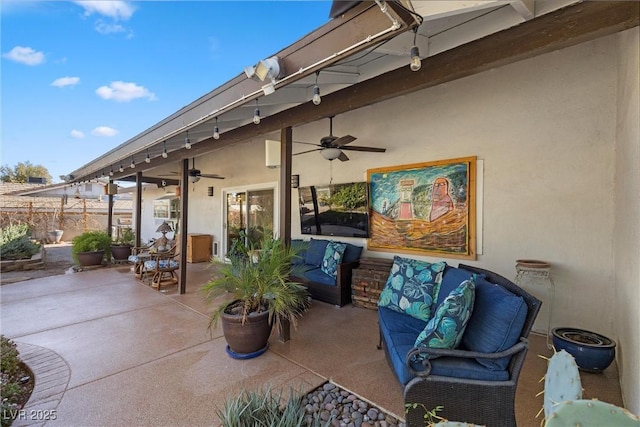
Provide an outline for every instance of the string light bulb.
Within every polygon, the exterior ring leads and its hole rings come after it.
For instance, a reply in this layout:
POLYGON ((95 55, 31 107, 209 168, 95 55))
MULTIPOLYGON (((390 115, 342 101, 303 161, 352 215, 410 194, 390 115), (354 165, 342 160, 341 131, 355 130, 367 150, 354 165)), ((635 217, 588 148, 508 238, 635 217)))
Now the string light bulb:
POLYGON ((121 163, 119 167, 119 172, 124 172, 124 169, 121 163))
POLYGON ((418 26, 414 30, 414 38, 413 45, 410 50, 410 69, 415 72, 421 70, 421 62, 418 45, 416 45, 416 41, 418 26))
POLYGON ((316 71, 316 80, 315 85, 313 89, 313 94, 312 101, 314 105, 320 105, 321 101, 320 90, 318 83, 319 71, 316 71))
POLYGON ((133 155, 132 158, 130 166, 131 169, 135 169, 136 166, 133 155))
POLYGON ((162 154, 162 157, 166 159, 168 156, 168 154, 166 146, 166 141, 164 141, 163 144, 164 146, 162 154))
POLYGON ((147 155, 146 153, 145 161, 146 163, 150 163, 151 161, 150 154, 149 156, 149 152, 147 149, 147 155))
POLYGON ((218 140, 220 137, 219 129, 217 124, 218 120, 218 117, 216 117, 215 120, 216 123, 214 127, 213 134, 213 138, 216 140, 218 140))
POLYGON ((109 176, 113 176, 114 174, 113 167, 112 165, 109 173, 109 176))
POLYGON ((256 98, 256 107, 254 111, 253 122, 253 123, 257 125, 260 124, 261 119, 260 115, 260 111, 258 107, 258 101, 256 98))
POLYGON ((184 143, 184 148, 187 149, 191 149, 191 145, 188 133, 188 130, 186 133, 186 137, 184 143))

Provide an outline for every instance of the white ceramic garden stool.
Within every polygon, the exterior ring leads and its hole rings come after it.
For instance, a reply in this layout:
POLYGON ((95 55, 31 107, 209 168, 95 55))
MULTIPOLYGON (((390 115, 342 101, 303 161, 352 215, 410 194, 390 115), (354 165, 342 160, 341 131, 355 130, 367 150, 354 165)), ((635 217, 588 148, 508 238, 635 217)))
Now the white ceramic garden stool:
POLYGON ((547 348, 553 349, 552 338, 552 318, 555 289, 555 285, 550 274, 550 263, 544 261, 520 259, 522 260, 516 260, 516 270, 517 274, 514 281, 518 286, 530 289, 536 286, 543 286, 546 290, 548 294, 548 301, 549 305, 547 327, 547 348))

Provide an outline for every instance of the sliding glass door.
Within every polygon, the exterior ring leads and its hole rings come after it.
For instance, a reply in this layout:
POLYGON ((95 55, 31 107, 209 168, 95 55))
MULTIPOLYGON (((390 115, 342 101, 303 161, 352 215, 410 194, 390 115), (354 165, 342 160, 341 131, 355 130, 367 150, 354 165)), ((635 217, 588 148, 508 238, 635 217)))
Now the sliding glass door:
POLYGON ((226 213, 224 254, 226 254, 231 247, 234 240, 240 238, 244 238, 246 244, 254 246, 266 235, 273 235, 275 228, 275 188, 266 188, 252 190, 225 191, 226 203, 225 207, 226 213))

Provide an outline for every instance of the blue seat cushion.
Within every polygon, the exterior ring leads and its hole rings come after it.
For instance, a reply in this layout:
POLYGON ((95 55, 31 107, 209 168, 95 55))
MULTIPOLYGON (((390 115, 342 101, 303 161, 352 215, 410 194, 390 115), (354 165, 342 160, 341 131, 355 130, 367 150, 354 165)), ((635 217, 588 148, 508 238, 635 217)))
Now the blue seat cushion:
POLYGON ((346 243, 346 246, 342 261, 344 263, 349 263, 360 259, 363 248, 359 246, 348 243, 346 243))
MULTIPOLYGON (((164 260, 160 260, 159 263, 159 267, 162 269, 173 268, 177 269, 179 266, 179 262, 175 260, 171 259, 166 259, 164 260)), ((154 260, 148 260, 144 262, 144 268, 147 270, 155 270, 156 268, 156 261, 154 260)))
MULTIPOLYGON (((378 314, 380 328, 394 373, 400 383, 404 386, 414 377, 407 366, 406 357, 410 350, 414 348, 413 345, 418 335, 426 326, 426 322, 384 307, 379 307, 378 314)), ((493 381, 502 381, 510 379, 507 370, 490 370, 473 359, 445 357, 430 360, 432 369, 430 375, 493 381)), ((412 368, 417 371, 422 370, 422 365, 420 361, 412 363, 412 368)))
POLYGON ((484 277, 484 275, 479 275, 463 269, 447 265, 444 272, 441 283, 437 291, 433 309, 442 304, 445 298, 464 281, 469 280, 475 277, 484 277))
POLYGON ((129 255, 128 260, 129 262, 138 263, 140 261, 140 257, 137 255, 129 255))
POLYGON ((325 252, 329 241, 325 240, 318 240, 312 238, 310 241, 306 251, 305 258, 305 264, 314 265, 312 266, 320 267, 324 258, 325 252))
POLYGON ((309 270, 304 273, 304 277, 309 281, 325 285, 332 286, 336 286, 336 278, 325 273, 319 268, 314 268, 309 270))
MULTIPOLYGON (((506 350, 518 342, 527 314, 528 308, 523 298, 512 293, 499 285, 491 283, 483 278, 476 278, 476 297, 474 310, 462 340, 463 345, 469 350, 490 353, 506 350)), ((481 358, 476 361, 491 370, 505 370, 510 360, 510 356, 499 359, 491 359, 481 358)))
POLYGON ((299 239, 291 240, 291 247, 296 255, 293 259, 292 262, 293 265, 299 265, 305 263, 306 253, 308 245, 308 242, 299 239))

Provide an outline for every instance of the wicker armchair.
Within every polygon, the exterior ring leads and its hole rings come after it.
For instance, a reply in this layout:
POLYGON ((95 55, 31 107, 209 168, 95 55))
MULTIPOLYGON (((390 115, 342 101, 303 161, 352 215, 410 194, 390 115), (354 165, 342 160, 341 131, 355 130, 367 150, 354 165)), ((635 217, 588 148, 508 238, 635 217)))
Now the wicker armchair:
MULTIPOLYGON (((508 379, 499 381, 479 380, 430 375, 431 366, 428 359, 424 361, 424 371, 410 370, 417 376, 404 385, 404 404, 420 404, 429 410, 442 405, 443 411, 438 414, 450 420, 497 427, 516 427, 515 410, 515 398, 517 382, 528 348, 527 338, 530 332, 541 305, 540 301, 507 279, 490 271, 475 267, 460 265, 463 269, 485 275, 488 281, 501 285, 512 293, 521 296, 527 304, 527 315, 519 340, 514 346, 498 353, 479 353, 459 349, 447 350, 429 348, 429 355, 456 360, 475 358, 496 359, 507 356, 511 357, 507 368, 508 379)), ((407 426, 424 425, 423 412, 418 409, 410 409, 407 414, 407 426)), ((407 354, 407 361, 422 350, 415 348, 407 354)))

